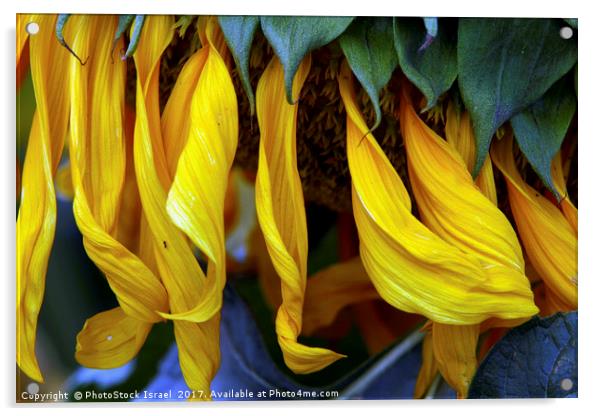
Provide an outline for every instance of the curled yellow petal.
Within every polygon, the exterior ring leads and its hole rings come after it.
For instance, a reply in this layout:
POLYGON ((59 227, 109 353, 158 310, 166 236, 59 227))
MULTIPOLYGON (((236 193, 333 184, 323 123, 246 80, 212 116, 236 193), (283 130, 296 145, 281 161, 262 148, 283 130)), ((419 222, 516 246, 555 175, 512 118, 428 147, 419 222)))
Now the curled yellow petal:
POLYGON ((332 324, 340 311, 347 306, 361 302, 380 298, 364 268, 359 257, 339 263, 319 271, 308 279, 305 297, 303 316, 303 333, 311 334, 318 329, 332 324))
POLYGON ((525 183, 516 167, 513 151, 513 138, 508 135, 501 140, 494 140, 491 152, 492 158, 495 164, 504 175, 507 185, 510 204, 517 228, 527 254, 535 269, 547 285, 564 304, 570 305, 574 310, 577 306, 577 235, 573 228, 557 207, 534 189, 525 183))
POLYGON ((194 93, 203 67, 207 58, 207 48, 202 48, 193 54, 185 63, 178 77, 164 109, 161 119, 161 126, 168 169, 172 180, 175 175, 178 162, 181 153, 188 139, 190 123, 190 110, 192 99, 194 93))
POLYGON ((409 98, 407 83, 401 98, 400 111, 401 128, 407 154, 409 176, 422 220, 432 231, 444 240, 458 248, 468 256, 477 259, 485 276, 478 289, 497 298, 496 312, 492 316, 513 318, 528 317, 537 313, 529 283, 524 273, 524 261, 521 248, 514 230, 505 216, 479 189, 474 183, 466 165, 458 153, 423 122, 416 113, 409 98))
MULTIPOLYGON (((347 154, 353 187, 352 192, 354 214, 360 239, 360 254, 364 265, 381 297, 394 307, 408 312, 421 314, 437 322, 453 324, 476 324, 492 316, 507 318, 522 316, 525 312, 514 308, 515 304, 499 294, 501 289, 489 290, 485 285, 488 278, 477 258, 444 241, 427 228, 412 215, 409 197, 401 179, 368 129, 355 101, 350 70, 345 66, 339 77, 339 86, 347 114, 347 154)), ((457 157, 459 163, 464 163, 457 157)))
POLYGON ((469 386, 477 366, 477 361, 476 352, 480 329, 480 325, 449 325, 433 323, 432 328, 432 332, 433 352, 437 363, 437 367, 445 379, 458 393, 458 398, 466 398, 468 393, 469 386))
POLYGON ((190 106, 189 136, 178 162, 177 171, 167 201, 167 211, 171 219, 208 257, 207 281, 199 304, 189 312, 172 315, 171 319, 184 319, 199 322, 208 320, 220 310, 222 303, 222 293, 226 280, 226 260, 224 218, 224 206, 230 171, 238 141, 238 115, 236 94, 228 69, 218 51, 212 44, 213 26, 218 23, 212 18, 207 25, 208 44, 204 48, 207 55, 190 106))
POLYGON ((68 110, 67 77, 65 77, 69 62, 69 55, 55 40, 53 30, 57 15, 30 16, 28 20, 38 23, 40 30, 38 34, 30 39, 31 70, 37 108, 35 112, 22 173, 21 200, 16 227, 17 279, 17 345, 16 352, 18 365, 28 376, 37 381, 42 382, 43 378, 36 359, 35 350, 37 319, 43 299, 48 261, 54 238, 56 219, 56 201, 53 178, 60 160, 67 128, 68 110))
MULTIPOLYGON (((260 132, 259 161, 256 183, 256 206, 258 218, 273 265, 281 279, 282 303, 278 310, 276 321, 276 331, 285 362, 290 369, 297 373, 308 373, 320 370, 343 356, 327 349, 304 346, 296 341, 302 327, 302 315, 306 282, 308 246, 304 201, 297 165, 296 136, 297 104, 291 105, 287 102, 284 89, 284 74, 282 66, 277 58, 273 58, 260 79, 257 90, 257 115, 260 132)), ((301 64, 293 82, 293 96, 297 97, 312 65, 309 55, 301 64)))
POLYGON ((77 337, 75 358, 81 365, 91 368, 108 369, 122 366, 134 358, 144 343, 153 324, 143 322, 127 315, 120 306, 113 309, 99 313, 87 320, 77 337))
MULTIPOLYGON (((147 16, 141 35, 139 45, 134 55, 137 74, 136 101, 136 120, 134 134, 134 163, 144 217, 141 230, 141 252, 146 256, 153 252, 157 268, 168 293, 170 311, 175 314, 189 311, 199 304, 204 290, 205 276, 192 251, 185 236, 172 222, 165 208, 171 180, 167 163, 161 129, 158 87, 161 55, 173 37, 173 18, 168 16, 147 16)), ((180 362, 185 381, 191 389, 209 391, 209 384, 219 366, 219 312, 203 324, 175 320, 174 327, 180 362)))
POLYGON ((126 315, 144 322, 157 322, 163 319, 156 312, 167 309, 167 293, 158 278, 140 259, 115 238, 122 189, 124 184, 126 158, 125 151, 124 113, 125 65, 121 60, 111 59, 112 31, 105 28, 117 28, 117 18, 113 16, 91 16, 77 15, 70 19, 68 25, 78 35, 70 41, 72 49, 79 55, 88 57, 87 65, 81 65, 76 59, 71 59, 69 72, 71 101, 70 136, 70 156, 73 184, 75 193, 73 207, 75 219, 83 237, 84 247, 88 255, 105 275, 126 315))

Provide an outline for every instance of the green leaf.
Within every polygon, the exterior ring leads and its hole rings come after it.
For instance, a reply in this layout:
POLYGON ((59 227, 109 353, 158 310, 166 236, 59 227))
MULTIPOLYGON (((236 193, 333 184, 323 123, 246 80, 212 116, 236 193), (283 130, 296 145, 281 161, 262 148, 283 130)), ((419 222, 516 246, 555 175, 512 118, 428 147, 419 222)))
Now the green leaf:
POLYGON ((393 43, 392 18, 379 17, 373 18, 369 17, 357 18, 339 38, 339 44, 353 72, 371 99, 376 115, 376 120, 372 130, 380 124, 382 114, 379 103, 379 92, 388 82, 397 64, 397 60, 393 43))
POLYGON ((303 58, 310 52, 329 43, 338 37, 349 25, 354 17, 322 17, 306 16, 302 17, 292 16, 261 16, 261 25, 263 32, 283 66, 286 92, 289 103, 293 103, 292 90, 292 84, 294 76, 303 58))
POLYGON ((544 96, 522 112, 512 117, 511 124, 517 141, 523 153, 547 188, 553 192, 557 199, 561 198, 559 191, 554 187, 551 175, 551 162, 559 150, 569 127, 576 109, 576 101, 571 84, 571 77, 564 77, 552 86, 544 96))
POLYGON ((259 23, 259 16, 219 16, 218 20, 239 72, 243 86, 249 100, 251 115, 254 115, 255 107, 254 93, 251 85, 249 71, 249 62, 252 43, 256 29, 259 23))
POLYGON ((400 65, 404 73, 408 78, 424 95, 427 101, 423 111, 430 109, 436 104, 439 97, 450 88, 457 76, 456 39, 454 24, 450 19, 438 19, 438 35, 428 45, 428 39, 425 43, 427 34, 422 19, 416 18, 394 18, 394 43, 400 65))
POLYGON ((478 173, 487 154, 492 136, 502 124, 537 100, 559 79, 571 69, 577 58, 577 41, 575 36, 567 40, 561 38, 559 32, 563 22, 558 19, 505 19, 461 18, 459 22, 458 39, 458 73, 459 85, 464 101, 473 121, 477 146, 477 156, 473 174, 478 173))
POLYGON ((188 28, 192 23, 194 19, 197 16, 191 15, 183 15, 178 18, 178 19, 174 25, 174 29, 178 29, 178 34, 180 38, 183 38, 188 28))

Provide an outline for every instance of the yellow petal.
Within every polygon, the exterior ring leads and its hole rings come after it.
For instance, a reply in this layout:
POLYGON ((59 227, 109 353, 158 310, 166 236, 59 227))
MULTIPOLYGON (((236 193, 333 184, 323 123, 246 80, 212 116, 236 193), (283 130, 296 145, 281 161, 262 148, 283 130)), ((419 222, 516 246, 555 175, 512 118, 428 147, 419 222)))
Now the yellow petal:
MULTIPOLYGON (((448 105, 446 118, 445 135, 448 143, 452 145, 464 161, 467 168, 471 173, 473 171, 476 155, 476 144, 468 112, 466 111, 461 115, 457 112, 451 101, 448 105)), ((491 160, 489 156, 487 156, 480 172, 475 181, 475 183, 484 195, 488 197, 497 206, 497 196, 491 160)))
POLYGON ((409 176, 423 223, 442 239, 458 248, 467 255, 478 259, 486 278, 479 289, 498 297, 500 305, 505 304, 506 311, 512 311, 515 318, 531 316, 537 312, 528 280, 524 274, 524 261, 520 244, 512 226, 505 216, 475 185, 467 167, 461 157, 449 144, 439 137, 418 117, 410 101, 407 87, 401 98, 400 120, 407 156, 409 176))
POLYGON ((227 68, 217 49, 213 47, 212 39, 213 27, 217 22, 212 18, 206 27, 209 43, 205 48, 208 55, 193 95, 190 110, 189 137, 179 160, 175 177, 167 201, 167 210, 172 220, 208 257, 207 279, 200 303, 191 311, 170 316, 174 319, 184 319, 199 322, 208 320, 220 310, 222 303, 222 293, 226 280, 226 261, 224 219, 224 204, 230 171, 238 141, 238 118, 236 93, 227 68))
POLYGON ((105 275, 123 310, 129 316, 145 322, 157 322, 163 319, 155 312, 167 309, 167 293, 158 278, 142 261, 115 238, 121 194, 124 181, 126 157, 125 152, 124 114, 125 64, 119 59, 111 59, 112 35, 117 26, 117 18, 113 16, 75 15, 68 21, 68 28, 78 34, 72 39, 67 38, 76 54, 89 58, 87 64, 83 65, 73 58, 69 59, 69 71, 71 100, 70 137, 70 156, 73 184, 75 193, 73 207, 75 219, 83 237, 83 243, 88 255, 105 275))
POLYGON ((152 325, 129 316, 119 307, 99 313, 87 320, 77 337, 75 358, 81 365, 91 368, 107 369, 119 367, 125 364, 135 357, 145 341, 152 325))
POLYGON ((273 265, 263 235, 259 229, 255 234, 253 240, 253 244, 256 250, 257 264, 257 273, 261 290, 264 298, 269 306, 274 310, 278 308, 282 302, 282 298, 280 286, 280 278, 273 265))
POLYGON ((577 209, 571 201, 568 195, 565 178, 563 173, 562 162, 562 151, 559 151, 555 158, 553 160, 551 168, 552 177, 555 188, 560 192, 561 196, 560 207, 565 217, 573 229, 576 236, 578 232, 578 213, 577 209))
POLYGON ((433 348, 433 340, 432 331, 429 330, 425 335, 422 345, 422 363, 416 382, 414 393, 414 398, 416 399, 423 398, 432 384, 438 372, 437 363, 436 364, 433 348))
MULTIPOLYGON (((136 103, 136 119, 134 135, 134 162, 144 216, 141 231, 145 235, 141 242, 141 255, 148 256, 152 250, 163 283, 167 290, 171 312, 176 314, 190 310, 199 304, 204 288, 205 276, 192 251, 185 236, 172 222, 166 211, 167 192, 171 183, 161 132, 158 90, 160 61, 162 53, 170 42, 173 35, 173 18, 168 16, 147 16, 138 47, 134 55, 137 74, 136 103)), ((175 321, 174 326, 176 341, 180 355, 180 363, 185 380, 191 389, 208 391, 210 381, 214 376, 219 364, 219 314, 215 314, 210 320, 199 324, 185 321, 175 321)))
POLYGON ((163 112, 161 119, 161 126, 168 168, 172 180, 175 175, 179 158, 189 137, 190 115, 190 110, 193 94, 195 92, 199 77, 206 61, 208 48, 202 48, 193 54, 185 63, 177 79, 163 112))
POLYGON ((360 258, 356 257, 348 261, 336 264, 320 271, 308 279, 303 314, 303 333, 311 334, 318 329, 332 324, 340 311, 347 306, 369 300, 379 299, 380 298, 361 263, 360 258))
POLYGON ((477 367, 476 349, 480 331, 479 325, 465 325, 457 326, 433 323, 432 327, 433 349, 438 368, 442 375, 451 387, 455 389, 458 393, 458 398, 466 398, 468 393, 469 386, 477 367))
MULTIPOLYGON (((306 284, 307 256, 308 252, 305 210, 300 178, 297 168, 296 139, 297 104, 291 105, 287 102, 284 89, 284 75, 282 66, 277 58, 273 58, 260 79, 257 90, 257 115, 260 132, 259 161, 256 183, 256 205, 258 218, 274 267, 280 276, 283 302, 278 311, 276 321, 276 331, 285 362, 290 369, 296 373, 308 373, 320 370, 343 356, 327 349, 309 347, 296 342, 302 327, 302 313, 306 284)), ((301 64, 293 82, 293 95, 297 98, 311 66, 311 60, 309 55, 301 64)))
POLYGON ((38 15, 28 19, 39 24, 40 30, 38 34, 30 39, 31 70, 37 108, 35 112, 22 173, 21 202, 16 226, 17 262, 17 364, 28 376, 37 381, 44 381, 35 355, 35 347, 37 320, 44 293, 46 271, 54 237, 56 218, 56 203, 53 178, 60 160, 67 128, 68 108, 67 80, 66 76, 70 55, 55 40, 53 30, 57 15, 38 15))
MULTIPOLYGON (((353 187, 353 208, 360 239, 360 254, 364 265, 381 297, 394 307, 408 312, 421 314, 437 322, 453 324, 471 324, 478 323, 492 316, 511 318, 522 316, 526 312, 515 308, 516 302, 499 295, 500 289, 490 290, 485 286, 487 278, 478 259, 444 241, 428 229, 412 215, 409 197, 399 176, 368 129, 355 102, 349 68, 345 67, 339 78, 339 86, 347 113, 347 153, 353 187)), ((458 163, 463 163, 457 154, 458 163)))
POLYGON ((510 204, 519 233, 527 254, 537 272, 548 286, 564 304, 570 305, 574 310, 577 306, 577 236, 574 230, 558 208, 534 189, 524 182, 515 164, 513 149, 513 139, 509 135, 500 140, 493 141, 491 153, 494 163, 503 174, 506 180, 510 204))

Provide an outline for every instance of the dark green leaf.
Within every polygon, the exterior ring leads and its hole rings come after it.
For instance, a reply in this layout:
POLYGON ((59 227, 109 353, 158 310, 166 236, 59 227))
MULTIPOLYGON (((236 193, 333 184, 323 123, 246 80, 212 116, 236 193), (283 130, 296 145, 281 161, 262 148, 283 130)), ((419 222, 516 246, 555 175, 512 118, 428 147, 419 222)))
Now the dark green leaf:
POLYGON ((469 398, 546 398, 577 397, 577 312, 559 314, 543 319, 536 317, 524 324, 511 330, 504 338, 493 347, 478 369, 472 381, 469 392, 469 398))
POLYGON ((426 34, 423 22, 418 18, 394 18, 394 42, 400 66, 407 77, 424 95, 427 101, 424 111, 433 107, 441 95, 450 88, 457 76, 456 41, 454 22, 449 19, 438 19, 438 34, 429 45, 424 43, 426 34))
POLYGON ((571 84, 571 79, 567 76, 554 84, 543 97, 517 115, 512 117, 511 124, 517 141, 523 153, 544 183, 554 194, 558 200, 561 196, 553 184, 551 176, 551 162, 559 150, 570 124, 576 109, 576 101, 571 84))
POLYGON ((259 23, 259 16, 219 16, 218 19, 226 40, 236 64, 245 91, 249 100, 251 113, 253 115, 255 110, 254 95, 250 80, 249 69, 249 60, 252 43, 256 29, 259 23))
POLYGON ((376 120, 372 130, 380 124, 382 114, 379 103, 379 92, 388 82, 397 64, 397 60, 393 43, 393 31, 391 18, 378 17, 374 18, 368 17, 360 18, 355 20, 339 38, 339 43, 353 72, 371 99, 376 115, 376 120))
POLYGON ((145 15, 136 15, 133 24, 130 36, 130 42, 124 56, 121 58, 125 60, 127 57, 131 57, 135 52, 140 39, 141 33, 144 25, 145 19, 145 15))
POLYGON ((328 44, 339 36, 349 25, 354 17, 322 17, 306 16, 302 17, 290 16, 261 16, 261 25, 263 32, 283 66, 286 92, 289 103, 293 103, 292 90, 292 82, 298 67, 306 55, 313 50, 328 44))
POLYGON ((563 21, 556 19, 505 19, 461 18, 459 23, 458 38, 458 71, 459 85, 464 101, 473 121, 477 146, 477 156, 473 174, 478 173, 488 151, 491 139, 496 130, 505 122, 541 97, 558 79, 568 72, 577 60, 577 41, 575 36, 567 40, 561 38, 559 33, 563 21))

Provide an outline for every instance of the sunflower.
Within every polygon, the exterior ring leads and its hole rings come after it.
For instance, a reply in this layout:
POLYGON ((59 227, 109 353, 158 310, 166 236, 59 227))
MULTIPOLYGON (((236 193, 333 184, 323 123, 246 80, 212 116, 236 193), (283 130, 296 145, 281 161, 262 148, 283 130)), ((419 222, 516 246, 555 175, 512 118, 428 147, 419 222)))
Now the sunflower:
POLYGON ((504 116, 498 114, 486 124, 487 108, 478 108, 478 98, 496 91, 471 92, 470 67, 459 58, 456 64, 456 47, 448 42, 458 36, 458 58, 471 21, 427 19, 207 16, 18 15, 17 73, 31 72, 36 105, 21 174, 17 177, 17 366, 34 381, 42 382, 44 378, 35 354, 37 320, 43 300, 46 270, 57 224, 56 189, 70 198, 85 252, 106 278, 119 306, 90 317, 76 338, 75 358, 83 367, 116 368, 132 360, 142 348, 155 323, 172 321, 184 381, 192 391, 207 391, 220 365, 219 327, 223 293, 230 271, 245 267, 255 270, 266 299, 275 307, 275 332, 286 366, 296 374, 315 373, 347 357, 339 352, 303 341, 302 337, 333 325, 347 306, 356 311, 354 318, 369 349, 374 354, 389 345, 411 325, 424 324, 423 361, 414 396, 422 398, 439 372, 463 399, 483 354, 503 332, 536 316, 577 309, 576 129, 570 128, 571 113, 558 143, 550 146, 553 158, 535 163, 522 131, 575 62, 565 63, 545 89, 504 116), (321 204, 338 215, 341 233, 340 262, 308 277, 307 202, 321 204), (34 23, 40 31, 27 35, 25 27, 34 23), (381 318, 379 308, 402 323, 381 318))

